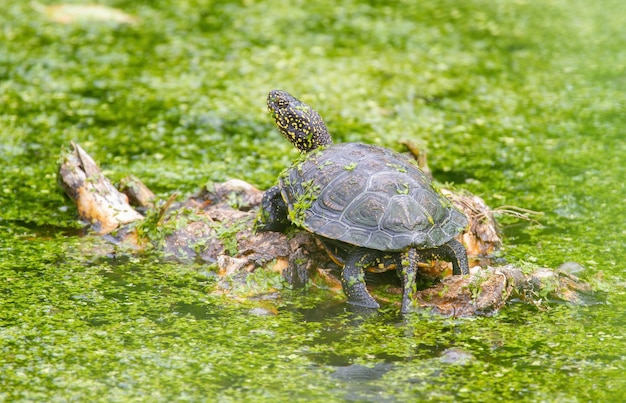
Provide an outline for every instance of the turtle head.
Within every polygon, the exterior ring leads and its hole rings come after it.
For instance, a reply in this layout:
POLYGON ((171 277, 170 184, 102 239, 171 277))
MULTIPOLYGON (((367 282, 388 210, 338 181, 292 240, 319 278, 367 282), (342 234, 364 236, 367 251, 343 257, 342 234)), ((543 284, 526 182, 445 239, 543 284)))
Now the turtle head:
POLYGON ((277 90, 273 90, 269 93, 267 101, 268 109, 272 115, 279 130, 300 152, 307 152, 321 146, 331 145, 332 141, 326 126, 321 117, 316 111, 306 104, 297 99, 285 91, 277 90))

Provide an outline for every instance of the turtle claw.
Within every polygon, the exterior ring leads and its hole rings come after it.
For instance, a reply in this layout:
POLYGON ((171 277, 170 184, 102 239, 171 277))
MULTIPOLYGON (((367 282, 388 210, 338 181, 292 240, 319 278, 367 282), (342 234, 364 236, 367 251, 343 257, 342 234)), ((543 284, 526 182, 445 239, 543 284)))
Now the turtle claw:
POLYGON ((376 301, 374 299, 366 290, 364 295, 359 295, 356 299, 354 295, 350 295, 347 303, 351 305, 357 306, 363 308, 376 309, 380 309, 380 304, 376 301))
POLYGON ((377 309, 381 307, 379 304, 369 293, 366 288, 362 272, 357 274, 356 276, 351 276, 351 270, 345 267, 342 277, 342 287, 348 299, 347 303, 353 305, 365 308, 377 309))

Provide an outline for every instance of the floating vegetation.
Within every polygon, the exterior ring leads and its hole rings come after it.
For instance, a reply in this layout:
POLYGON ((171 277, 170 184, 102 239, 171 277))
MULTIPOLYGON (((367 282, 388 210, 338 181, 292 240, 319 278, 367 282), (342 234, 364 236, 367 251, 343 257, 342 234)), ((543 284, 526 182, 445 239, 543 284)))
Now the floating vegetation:
MULTIPOLYGON (((626 394, 624 375, 626 284, 624 279, 625 235, 619 220, 626 215, 624 194, 625 72, 624 20, 626 1, 537 1, 331 2, 237 1, 81 2, 2 1, 0 40, 0 310, 0 401, 9 401, 445 401, 613 401, 626 394), (562 305, 546 299, 538 306, 508 302, 495 316, 461 319, 426 313, 399 318, 393 271, 366 274, 382 281, 389 294, 377 296, 385 306, 375 317, 349 311, 336 285, 328 280, 326 288, 286 289, 275 271, 249 279, 278 292, 232 299, 220 294, 215 250, 182 263, 151 249, 140 254, 87 232, 74 204, 58 188, 56 176, 58 152, 73 140, 90 151, 114 183, 131 173, 142 179, 161 202, 177 191, 185 201, 205 183, 240 178, 264 190, 276 184, 277 174, 298 156, 269 123, 264 101, 268 90, 278 87, 300 94, 324 116, 337 143, 358 141, 410 152, 427 161, 435 179, 480 196, 489 206, 518 206, 543 215, 502 207, 541 223, 500 214, 502 249, 490 258, 530 270, 575 262, 576 276, 607 292, 606 304, 562 305)), ((549 295, 548 289, 533 288, 517 297, 535 299, 549 295)), ((482 304, 480 288, 503 283, 476 282, 470 293, 482 304)), ((323 261, 302 252, 292 259, 298 263, 323 261)), ((452 291, 454 285, 445 283, 431 301, 452 291)), ((176 248, 201 252, 203 245, 191 243, 176 248)), ((330 280, 329 268, 321 267, 317 275, 330 280)), ((267 266, 279 271, 284 259, 267 266)), ((302 241, 292 231, 288 242, 302 241)))

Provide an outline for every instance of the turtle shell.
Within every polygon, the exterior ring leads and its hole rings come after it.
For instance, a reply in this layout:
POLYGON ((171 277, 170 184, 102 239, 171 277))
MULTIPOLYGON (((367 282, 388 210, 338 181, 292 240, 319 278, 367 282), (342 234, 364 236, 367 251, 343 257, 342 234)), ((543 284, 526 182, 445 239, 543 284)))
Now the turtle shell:
POLYGON ((310 152, 281 174, 279 181, 282 196, 288 206, 290 221, 315 234, 361 247, 383 251, 401 251, 412 247, 422 249, 437 247, 449 241, 468 224, 466 217, 452 205, 450 201, 434 189, 429 178, 418 168, 413 160, 403 155, 382 147, 358 143, 344 143, 316 149, 310 152))

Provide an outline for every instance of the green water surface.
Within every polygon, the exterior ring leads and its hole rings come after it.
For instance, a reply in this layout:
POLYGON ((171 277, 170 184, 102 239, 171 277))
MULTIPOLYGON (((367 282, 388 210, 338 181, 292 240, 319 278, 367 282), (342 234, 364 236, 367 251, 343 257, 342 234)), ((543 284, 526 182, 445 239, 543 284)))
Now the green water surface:
POLYGON ((403 1, 106 1, 108 5, 138 18, 137 24, 79 19, 66 25, 49 19, 38 4, 15 0, 4 1, 0 23, 0 401, 142 401, 366 401, 377 402, 438 401, 620 402, 626 400, 626 218, 626 3, 621 0, 403 1), (581 275, 604 291, 600 304, 584 306, 553 305, 547 312, 513 302, 492 318, 454 319, 428 315, 401 316, 391 306, 368 318, 348 311, 339 296, 313 290, 307 293, 285 289, 266 300, 244 300, 218 295, 212 265, 171 262, 156 251, 137 255, 113 247, 104 240, 84 234, 74 207, 55 183, 57 158, 72 140, 80 143, 115 181, 132 172, 163 198, 175 191, 191 195, 207 182, 239 177, 265 189, 298 154, 276 131, 265 109, 265 95, 273 88, 288 90, 320 111, 337 142, 361 141, 403 150, 400 141, 409 140, 427 150, 435 178, 482 196, 491 207, 513 205, 543 212, 536 223, 501 218, 505 242, 502 257, 514 263, 554 267, 571 260, 585 267, 581 275))

